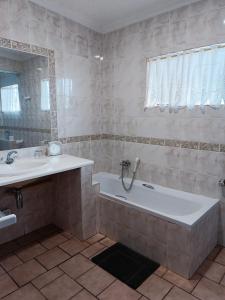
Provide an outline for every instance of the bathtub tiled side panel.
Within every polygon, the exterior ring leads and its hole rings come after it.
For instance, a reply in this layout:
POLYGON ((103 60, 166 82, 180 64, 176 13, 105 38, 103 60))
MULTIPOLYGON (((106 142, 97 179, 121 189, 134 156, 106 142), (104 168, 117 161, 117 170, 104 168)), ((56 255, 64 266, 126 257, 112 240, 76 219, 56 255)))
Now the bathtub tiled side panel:
POLYGON ((191 253, 195 254, 192 256, 190 270, 190 275, 192 275, 200 265, 203 259, 205 259, 216 245, 217 245, 218 241, 218 231, 219 209, 219 204, 209 210, 206 215, 193 227, 191 237, 191 248, 192 246, 191 253))
POLYGON ((191 243, 191 231, 180 225, 168 222, 167 223, 167 235, 166 239, 167 257, 167 265, 166 265, 168 268, 185 277, 189 277, 189 272, 193 253, 191 253, 192 248, 191 243))
POLYGON ((95 190, 93 185, 92 187, 92 166, 81 167, 81 189, 82 203, 81 201, 82 209, 82 239, 87 239, 97 233, 96 224, 97 217, 96 210, 96 195, 95 190))
POLYGON ((200 222, 193 226, 191 230, 180 225, 172 223, 162 219, 153 216, 149 213, 141 211, 135 208, 120 203, 114 200, 103 198, 99 196, 97 200, 97 206, 99 210, 99 231, 109 237, 126 245, 132 249, 167 267, 173 271, 187 278, 190 278, 217 243, 218 207, 214 207, 200 222))

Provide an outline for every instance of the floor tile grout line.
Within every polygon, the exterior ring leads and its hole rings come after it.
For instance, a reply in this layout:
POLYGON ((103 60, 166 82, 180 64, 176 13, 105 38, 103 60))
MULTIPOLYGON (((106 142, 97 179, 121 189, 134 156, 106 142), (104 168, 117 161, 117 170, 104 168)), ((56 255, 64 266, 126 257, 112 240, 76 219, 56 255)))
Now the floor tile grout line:
MULTIPOLYGON (((163 275, 163 277, 161 277, 156 274, 155 275, 160 278, 163 279, 174 286, 175 286, 190 294, 191 294, 200 281, 203 277, 202 275, 201 277, 197 282, 195 286, 194 286, 190 292, 184 289, 183 287, 179 286, 176 284, 172 282, 165 278, 164 279, 164 276, 166 273, 163 275)), ((179 274, 176 275, 180 276, 179 274)), ((187 278, 186 280, 188 280, 187 278)))
POLYGON ((19 289, 21 288, 11 276, 7 271, 6 273, 15 284, 16 284, 17 288, 15 291, 11 292, 10 293, 6 295, 2 298, 0 299, 3 299, 9 295, 13 293, 19 289))
POLYGON ((54 267, 53 269, 49 270, 48 271, 44 273, 39 275, 39 276, 35 278, 30 282, 39 290, 40 290, 57 279, 63 275, 66 274, 63 270, 60 269, 60 272, 61 270, 63 274, 61 274, 46 284, 40 288, 36 287, 34 283, 32 282, 37 279, 43 275, 44 275, 50 271, 57 267, 58 266, 54 267))
MULTIPOLYGON (((71 256, 76 255, 76 254, 71 255, 71 254, 59 246, 62 246, 64 243, 60 244, 56 247, 58 247, 66 253, 71 256)), ((83 248, 81 251, 83 251, 91 246, 92 245, 88 244, 87 247, 83 248)), ((68 240, 70 241, 73 239, 68 240)), ((83 241, 78 240, 81 242, 83 241)), ((78 252, 79 254, 80 252, 80 251, 78 252)))
POLYGON ((41 292, 41 290, 36 287, 32 282, 33 281, 29 282, 37 291, 38 289, 38 291, 45 299, 49 299, 41 292))
MULTIPOLYGON (((46 269, 38 260, 36 260, 36 257, 40 256, 48 251, 58 248, 70 256, 67 260, 64 261, 50 269, 47 269, 45 273, 39 275, 19 288, 21 288, 25 286, 30 283, 34 286, 33 282, 32 281, 56 267, 59 267, 63 274, 62 274, 50 282, 53 282, 58 278, 62 276, 65 274, 82 287, 84 287, 83 286, 75 280, 80 277, 98 265, 95 265, 75 279, 71 277, 60 268, 60 264, 62 264, 72 258, 78 255, 81 255, 87 259, 91 260, 91 258, 100 253, 110 246, 107 246, 103 244, 105 247, 94 255, 94 256, 88 257, 87 257, 80 252, 76 253, 75 255, 71 255, 64 250, 60 247, 61 243, 51 249, 49 249, 45 247, 40 242, 40 245, 44 247, 46 250, 45 252, 30 259, 29 262, 31 259, 35 260, 45 268, 46 269)), ((165 274, 161 277, 159 275, 155 274, 156 276, 169 282, 172 286, 168 292, 163 298, 164 299, 174 287, 180 288, 197 299, 200 299, 194 295, 193 294, 194 291, 197 287, 202 279, 205 278, 210 281, 218 285, 223 287, 221 283, 225 275, 225 274, 224 274, 219 282, 210 279, 203 275, 199 274, 201 277, 193 288, 192 291, 188 292, 184 289, 177 285, 169 281, 163 277, 165 274)), ((16 253, 20 248, 18 248, 18 250, 10 252, 3 256, 9 256, 14 254, 22 263, 21 265, 26 263, 27 261, 24 262, 16 253)), ((32 243, 26 245, 22 245, 21 248, 22 248, 28 247, 34 243, 39 243, 39 241, 32 241, 32 243)), ((119 281, 120 280, 116 278, 112 283, 98 294, 99 296, 105 290, 109 287, 117 280, 119 281)), ((225 265, 215 261, 219 254, 223 248, 221 248, 221 249, 217 255, 212 261, 214 261, 222 266, 224 266, 225 265)), ((17 267, 19 267, 20 266, 16 266, 16 267, 9 271, 5 270, 4 266, 3 269, 7 275, 8 274, 11 277, 9 273, 11 271, 17 267)), ((101 242, 101 240, 99 240, 94 243, 87 246, 87 248, 90 246, 101 242)), ((14 292, 18 290, 18 285, 14 280, 12 277, 12 279, 16 284, 17 288, 14 292)), ((88 291, 85 287, 80 291, 85 290, 90 293, 92 292, 88 291)), ((141 293, 135 290, 137 292, 141 295, 139 296, 142 297, 141 293)), ((68 241, 71 240, 67 238, 67 242, 68 241)), ((39 290, 36 286, 35 289, 39 290)), ((65 241, 61 244, 65 243, 66 241, 65 241)), ((86 248, 82 250, 82 251, 86 249, 86 248)), ((72 298, 75 296, 74 294, 72 298)), ((50 284, 49 282, 47 285, 50 284)), ((11 293, 7 294, 10 295, 11 293)), ((95 294, 94 297, 96 297, 95 294)))
POLYGON ((172 285, 169 289, 167 293, 166 292, 165 296, 163 296, 162 300, 164 300, 168 295, 174 287, 174 285, 172 285))
POLYGON ((60 268, 60 271, 61 269, 64 273, 65 274, 73 280, 77 282, 77 283, 80 283, 76 281, 78 280, 76 279, 78 279, 82 276, 86 274, 88 272, 96 267, 96 265, 93 266, 89 269, 75 278, 71 277, 71 275, 70 275, 66 272, 60 268))

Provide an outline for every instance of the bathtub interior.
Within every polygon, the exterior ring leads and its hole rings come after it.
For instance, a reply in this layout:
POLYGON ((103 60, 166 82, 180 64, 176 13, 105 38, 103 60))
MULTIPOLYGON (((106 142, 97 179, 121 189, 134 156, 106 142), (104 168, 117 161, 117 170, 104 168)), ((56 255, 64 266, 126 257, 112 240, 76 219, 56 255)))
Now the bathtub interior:
MULTIPOLYGON (((102 172, 94 175, 93 180, 100 183, 100 194, 104 195, 116 201, 122 201, 127 205, 133 205, 138 209, 149 211, 152 214, 168 220, 172 222, 182 224, 188 227, 193 225, 201 220, 205 213, 220 202, 218 201, 220 200, 204 196, 193 194, 164 187, 138 180, 136 180, 132 189, 130 192, 126 192, 122 187, 121 181, 118 175, 102 172), (154 190, 143 185, 154 186, 154 190)), ((130 179, 126 178, 125 181, 129 182, 130 179)))

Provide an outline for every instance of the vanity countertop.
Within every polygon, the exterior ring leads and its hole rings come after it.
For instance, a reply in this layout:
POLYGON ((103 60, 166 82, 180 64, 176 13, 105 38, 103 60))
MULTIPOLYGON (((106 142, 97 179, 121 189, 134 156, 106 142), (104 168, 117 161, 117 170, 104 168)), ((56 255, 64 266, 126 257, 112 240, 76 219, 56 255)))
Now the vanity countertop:
POLYGON ((10 176, 6 176, 1 174, 1 168, 5 167, 5 164, 0 164, 0 186, 4 186, 37 178, 67 171, 84 167, 89 165, 93 165, 94 163, 93 161, 77 157, 70 155, 62 154, 64 155, 44 157, 32 159, 26 158, 17 159, 15 162, 18 161, 18 163, 25 161, 28 165, 30 161, 34 161, 38 162, 39 159, 42 163, 41 166, 29 169, 29 171, 25 170, 26 171, 21 170, 21 173, 17 174, 13 173, 13 166, 11 164, 12 172, 10 176))

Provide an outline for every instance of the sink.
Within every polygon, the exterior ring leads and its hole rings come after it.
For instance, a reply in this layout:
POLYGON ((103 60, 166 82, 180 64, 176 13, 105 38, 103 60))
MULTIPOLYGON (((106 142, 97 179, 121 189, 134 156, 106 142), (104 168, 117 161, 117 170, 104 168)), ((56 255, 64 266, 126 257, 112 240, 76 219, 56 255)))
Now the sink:
POLYGON ((48 163, 47 159, 33 158, 29 158, 31 159, 15 159, 14 163, 10 165, 4 164, 0 164, 0 177, 17 176, 25 173, 34 171, 40 168, 46 167, 48 164, 48 163))

